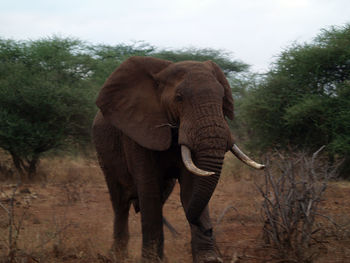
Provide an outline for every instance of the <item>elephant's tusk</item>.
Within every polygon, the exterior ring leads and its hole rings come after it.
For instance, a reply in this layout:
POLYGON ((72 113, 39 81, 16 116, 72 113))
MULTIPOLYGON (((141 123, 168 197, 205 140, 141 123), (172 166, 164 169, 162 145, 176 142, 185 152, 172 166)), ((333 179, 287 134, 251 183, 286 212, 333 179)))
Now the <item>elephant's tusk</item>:
POLYGON ((187 146, 183 145, 181 145, 181 153, 183 162, 188 171, 189 171, 194 174, 200 176, 207 176, 214 175, 215 173, 202 170, 195 166, 195 165, 192 160, 191 156, 191 152, 189 148, 187 146))
POLYGON ((240 150, 236 144, 235 143, 231 149, 230 149, 233 154, 240 160, 244 163, 251 167, 255 168, 256 169, 264 169, 265 167, 265 165, 259 164, 252 160, 240 150))

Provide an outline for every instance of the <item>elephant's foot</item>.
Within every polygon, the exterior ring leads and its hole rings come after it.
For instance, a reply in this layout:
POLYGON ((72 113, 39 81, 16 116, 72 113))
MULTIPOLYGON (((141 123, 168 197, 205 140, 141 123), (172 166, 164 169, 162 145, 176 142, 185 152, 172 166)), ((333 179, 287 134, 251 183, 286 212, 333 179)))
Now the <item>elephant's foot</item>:
POLYGON ((192 247, 193 263, 221 263, 223 262, 221 254, 218 248, 211 228, 205 230, 203 227, 199 227, 195 225, 192 225, 192 247))
POLYGON ((223 261, 221 257, 213 250, 203 250, 201 251, 197 251, 193 256, 193 262, 196 263, 223 263, 223 261))
POLYGON ((127 242, 120 242, 115 241, 111 249, 110 250, 110 255, 113 260, 115 260, 112 262, 123 262, 127 259, 129 255, 128 254, 127 242))
POLYGON ((117 251, 113 249, 111 249, 109 255, 109 256, 112 261, 112 262, 121 263, 127 262, 128 257, 128 253, 124 251, 120 251, 120 250, 117 251))
POLYGON ((153 256, 149 255, 145 256, 146 255, 143 255, 141 261, 141 263, 162 263, 167 262, 166 260, 162 259, 158 256, 154 255, 153 256))
POLYGON ((140 262, 141 263, 166 263, 167 261, 163 259, 163 260, 159 258, 142 258, 140 262))
POLYGON ((142 258, 141 262, 144 263, 150 263, 165 262, 164 260, 163 249, 163 245, 156 242, 156 243, 146 246, 148 248, 143 248, 142 251, 142 258))

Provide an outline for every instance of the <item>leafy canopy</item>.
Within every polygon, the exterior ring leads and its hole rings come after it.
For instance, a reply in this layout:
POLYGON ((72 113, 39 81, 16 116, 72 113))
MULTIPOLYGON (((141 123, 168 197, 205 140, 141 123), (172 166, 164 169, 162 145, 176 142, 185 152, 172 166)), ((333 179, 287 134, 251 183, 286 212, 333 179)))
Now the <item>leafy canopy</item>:
POLYGON ((343 27, 333 27, 327 30, 323 30, 311 43, 294 44, 280 54, 275 64, 260 85, 250 90, 249 95, 242 101, 241 116, 255 139, 251 142, 261 148, 297 146, 301 148, 313 150, 325 144, 329 153, 334 156, 350 156, 350 32, 350 24, 343 27))

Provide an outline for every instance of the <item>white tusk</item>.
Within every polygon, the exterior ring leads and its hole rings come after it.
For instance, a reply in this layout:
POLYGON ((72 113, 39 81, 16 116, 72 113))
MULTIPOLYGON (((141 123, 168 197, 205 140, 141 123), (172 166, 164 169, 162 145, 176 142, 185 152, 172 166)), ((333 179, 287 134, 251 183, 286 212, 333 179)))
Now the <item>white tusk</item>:
POLYGON ((188 171, 189 171, 194 174, 200 176, 207 176, 214 175, 215 173, 202 170, 195 166, 195 165, 192 160, 191 156, 191 152, 189 148, 187 146, 183 145, 181 145, 181 153, 183 162, 188 171))
POLYGON ((230 149, 233 154, 240 160, 244 163, 253 168, 258 169, 264 169, 265 167, 266 166, 258 163, 257 163, 249 158, 249 157, 240 150, 236 144, 235 143, 231 149, 230 149))

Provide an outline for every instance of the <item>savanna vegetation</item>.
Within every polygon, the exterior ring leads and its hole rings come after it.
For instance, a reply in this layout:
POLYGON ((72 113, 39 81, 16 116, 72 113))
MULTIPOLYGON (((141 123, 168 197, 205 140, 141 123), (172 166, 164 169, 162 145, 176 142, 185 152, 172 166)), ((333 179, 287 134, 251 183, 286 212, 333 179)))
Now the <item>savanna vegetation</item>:
POLYGON ((137 55, 142 56, 152 56, 173 61, 190 60, 196 60, 203 61, 211 59, 220 65, 228 75, 234 72, 239 72, 247 69, 247 64, 231 59, 225 52, 211 49, 187 49, 171 51, 165 50, 159 50, 149 44, 137 43, 133 45, 91 45, 75 39, 54 37, 33 41, 20 41, 0 39, 0 105, 0 147, 11 155, 14 167, 22 176, 30 179, 34 177, 37 165, 42 155, 49 152, 53 153, 64 150, 75 149, 84 149, 90 145, 90 128, 96 109, 94 101, 99 89, 111 72, 128 57, 137 55))
POLYGON ((156 57, 173 61, 190 60, 213 60, 222 68, 230 81, 236 101, 235 108, 236 119, 232 126, 236 135, 244 138, 251 150, 262 151, 273 148, 315 150, 324 144, 331 162, 338 158, 345 158, 342 175, 347 176, 350 150, 350 25, 342 27, 333 27, 323 31, 310 43, 295 43, 281 52, 269 71, 265 75, 250 73, 248 65, 231 57, 229 53, 220 50, 191 48, 176 50, 163 50, 142 42, 131 45, 94 45, 75 39, 54 37, 31 41, 20 41, 0 39, 0 147, 10 154, 15 168, 22 174, 30 177, 34 176, 37 164, 42 154, 58 150, 75 148, 82 149, 90 143, 89 132, 95 109, 94 100, 100 87, 111 72, 128 57, 136 55, 156 57))
MULTIPOLYGON (((339 172, 344 179, 350 179, 350 24, 343 26, 324 29, 309 43, 293 43, 282 51, 266 73, 260 74, 250 71, 248 65, 222 50, 190 48, 178 49, 162 49, 143 42, 113 45, 87 43, 78 39, 55 36, 31 41, 22 41, 0 38, 0 180, 11 182, 0 186, 0 212, 0 233, 0 262, 16 262, 20 259, 43 263, 50 258, 55 262, 110 262, 108 256, 98 254, 108 249, 105 239, 110 236, 111 225, 106 229, 94 229, 84 236, 85 243, 78 242, 83 232, 94 224, 87 220, 101 220, 106 217, 112 222, 107 193, 101 173, 91 153, 90 127, 97 109, 94 102, 100 88, 112 71, 126 59, 135 55, 156 57, 173 61, 194 60, 201 61, 212 60, 222 68, 230 83, 235 101, 235 118, 230 127, 238 142, 258 156, 265 156, 265 162, 274 163, 262 179, 257 179, 257 189, 252 181, 252 172, 240 166, 233 160, 225 160, 223 178, 211 205, 219 243, 227 246, 223 257, 229 262, 273 262, 311 262, 321 254, 336 255, 339 260, 326 256, 324 262, 347 262, 349 251, 346 247, 350 239, 348 214, 350 209, 346 200, 350 187, 334 184, 327 188, 328 181, 334 179, 339 172), (256 249, 257 229, 263 229, 268 242, 289 258, 256 249), (17 181, 30 182, 45 174, 44 185, 23 186, 17 181), (73 222, 76 218, 76 211, 87 216, 81 219, 80 226, 73 222), (320 211, 320 207, 332 213, 332 217, 320 211), (259 208, 265 209, 265 214, 260 219, 259 208), (45 200, 37 203, 38 196, 45 200), (97 201, 90 198, 97 195, 97 201), (236 233, 232 235, 232 227, 236 233)), ((166 252, 180 262, 189 262, 189 252, 183 249, 183 239, 189 242, 188 230, 183 230, 181 240, 170 240, 178 246, 168 246, 166 252)), ((178 218, 179 200, 171 197, 167 206, 175 211, 169 218, 178 218)), ((140 232, 135 222, 138 215, 132 213, 132 226, 140 232)), ((136 261, 134 254, 129 262, 136 261)), ((177 229, 187 228, 183 225, 177 229)))

